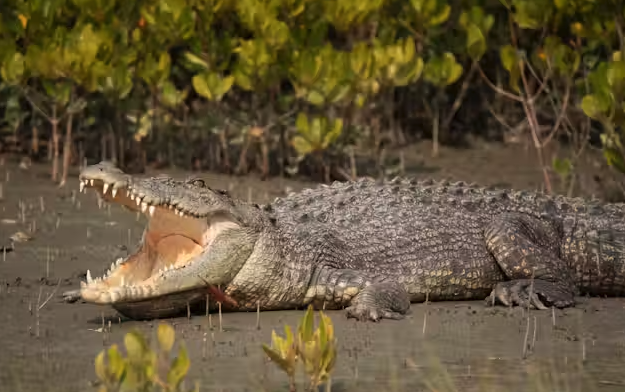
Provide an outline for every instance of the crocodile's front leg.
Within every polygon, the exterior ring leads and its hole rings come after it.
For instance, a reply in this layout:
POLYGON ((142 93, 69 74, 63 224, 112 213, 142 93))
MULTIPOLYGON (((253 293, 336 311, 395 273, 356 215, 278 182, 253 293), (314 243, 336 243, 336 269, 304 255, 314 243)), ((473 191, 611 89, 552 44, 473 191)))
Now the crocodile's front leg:
POLYGON ((509 213, 498 218, 487 227, 484 234, 488 250, 492 253, 509 281, 498 283, 487 300, 488 305, 499 303, 507 306, 518 305, 527 306, 528 302, 536 309, 546 309, 548 305, 560 308, 573 306, 576 289, 571 274, 565 262, 558 257, 558 245, 561 235, 553 224, 525 215, 509 213))
POLYGON ((410 298, 404 287, 398 282, 371 275, 365 272, 349 269, 336 269, 321 265, 315 272, 306 294, 306 304, 311 302, 331 308, 345 308, 347 318, 355 318, 362 321, 378 321, 382 319, 401 319, 410 310, 410 298))

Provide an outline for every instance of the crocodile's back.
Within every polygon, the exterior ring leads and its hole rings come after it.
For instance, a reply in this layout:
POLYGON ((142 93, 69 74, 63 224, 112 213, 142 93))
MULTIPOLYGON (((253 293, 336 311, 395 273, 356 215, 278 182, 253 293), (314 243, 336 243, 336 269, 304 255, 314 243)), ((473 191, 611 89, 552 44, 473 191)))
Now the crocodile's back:
POLYGON ((365 178, 354 182, 339 182, 290 194, 286 197, 277 199, 272 205, 278 215, 284 219, 298 219, 302 217, 340 225, 345 224, 353 227, 355 221, 368 222, 406 215, 440 214, 440 220, 451 219, 450 214, 459 213, 474 219, 487 218, 504 212, 517 212, 540 218, 563 219, 568 216, 585 217, 599 217, 609 220, 625 220, 625 209, 622 204, 608 204, 576 198, 569 198, 562 196, 550 196, 539 192, 519 191, 481 187, 463 182, 402 180, 378 181, 365 178))
MULTIPOLYGON (((350 268, 372 272, 381 271, 402 281, 416 298, 427 291, 436 299, 479 298, 490 292, 494 283, 505 278, 485 242, 484 231, 502 213, 524 214, 555 226, 576 225, 582 222, 590 226, 602 226, 618 220, 623 221, 623 206, 523 191, 517 191, 483 188, 463 183, 397 180, 383 182, 364 179, 354 182, 336 183, 296 193, 275 201, 272 205, 277 224, 286 240, 287 259, 302 263, 329 263, 339 268, 350 268)), ((561 237, 548 239, 555 247, 564 242, 561 237)))

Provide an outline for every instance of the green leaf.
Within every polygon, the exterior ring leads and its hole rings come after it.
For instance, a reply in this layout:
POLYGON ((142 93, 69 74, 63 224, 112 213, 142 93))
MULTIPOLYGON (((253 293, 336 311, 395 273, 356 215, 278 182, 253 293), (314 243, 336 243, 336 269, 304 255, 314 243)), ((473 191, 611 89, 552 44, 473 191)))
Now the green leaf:
POLYGON ((157 335, 158 340, 161 350, 169 353, 173 347, 175 339, 175 332, 172 326, 166 323, 162 323, 158 326, 157 335))
POLYGON ((143 336, 137 331, 133 331, 126 334, 124 338, 124 342, 128 356, 132 360, 138 360, 142 359, 148 350, 147 344, 143 336))
POLYGON ((76 53, 80 59, 80 63, 87 67, 94 61, 99 50, 102 39, 98 34, 93 31, 93 26, 90 24, 84 26, 80 33, 75 47, 76 53))
POLYGON ((516 92, 520 91, 519 84, 520 74, 521 70, 520 70, 518 53, 514 47, 510 45, 506 45, 500 49, 500 58, 503 66, 509 73, 509 83, 511 88, 516 92))
POLYGON ((557 8, 561 10, 565 8, 568 4, 569 1, 567 0, 554 0, 554 3, 557 8))
POLYGON ((567 159, 562 159, 555 157, 554 157, 552 162, 552 166, 555 172, 562 177, 566 177, 567 176, 571 173, 572 167, 572 163, 570 159, 566 158, 567 159))
POLYGON ((95 363, 95 371, 96 375, 100 381, 106 381, 107 379, 107 375, 105 361, 105 351, 103 350, 96 356, 95 363))
POLYGON ((47 80, 43 80, 42 83, 47 95, 54 100, 55 103, 63 107, 69 103, 71 92, 71 82, 66 83, 47 80))
POLYGON ((287 359, 281 357, 280 355, 265 344, 262 344, 262 348, 265 353, 270 359, 270 360, 278 365, 282 370, 288 374, 290 373, 291 365, 287 359))
POLYGON ((22 54, 16 51, 13 55, 5 59, 0 70, 0 74, 5 81, 11 84, 18 84, 22 78, 24 74, 25 68, 24 58, 22 54))
POLYGON ((517 0, 513 1, 514 7, 515 5, 514 19, 521 29, 539 29, 551 14, 551 2, 545 1, 544 2, 538 1, 517 0))
POLYGON ((162 83, 160 95, 160 101, 170 108, 175 108, 179 106, 183 102, 187 95, 187 90, 180 91, 176 89, 176 88, 172 82, 167 80, 162 83))
POLYGON ((463 67, 456 62, 455 56, 451 53, 447 52, 442 55, 431 58, 425 66, 424 75, 425 80, 440 88, 443 88, 456 82, 463 72, 463 67))
POLYGON ((601 116, 608 110, 609 106, 605 101, 601 100, 598 96, 593 94, 588 95, 584 96, 581 103, 581 107, 583 111, 587 116, 597 120, 601 116))
POLYGON ((108 351, 109 372, 113 375, 115 381, 121 381, 126 369, 126 364, 124 359, 121 355, 116 344, 113 344, 108 351))
POLYGON ((178 355, 173 361, 170 369, 167 376, 167 380, 169 385, 178 388, 180 384, 184 379, 190 367, 190 362, 186 348, 182 346, 179 351, 178 355))
MULTIPOLYGON (((311 340, 313 335, 314 329, 314 311, 312 305, 309 305, 307 310, 301 321, 299 332, 299 336, 303 341, 307 341, 311 340)), ((316 118, 312 121, 319 123, 320 119, 316 118)))
POLYGON ((334 120, 332 128, 324 135, 323 141, 322 148, 327 149, 330 145, 336 141, 341 134, 343 129, 343 120, 339 118, 334 120))
POLYGON ((310 142, 300 135, 296 135, 291 139, 291 144, 296 151, 298 155, 302 156, 306 156, 314 151, 314 147, 310 142))
POLYGON ((451 7, 449 5, 445 4, 439 12, 431 17, 428 21, 428 26, 433 27, 439 25, 445 22, 449 17, 451 11, 451 7))
POLYGON ((209 67, 208 63, 199 57, 194 54, 190 52, 185 52, 185 58, 191 63, 207 70, 209 69, 209 67))
POLYGON ((157 68, 160 73, 165 76, 169 76, 171 64, 171 59, 168 52, 162 52, 159 58, 158 66, 157 68))
POLYGON ((605 158, 608 164, 613 167, 617 169, 621 173, 625 174, 625 162, 622 155, 617 149, 609 148, 604 147, 603 152, 605 158))
POLYGON ((326 101, 323 95, 317 90, 310 90, 306 96, 306 100, 310 103, 316 106, 320 106, 324 105, 326 101))
POLYGON ((502 64, 509 73, 513 68, 518 67, 518 55, 516 50, 513 46, 508 44, 504 46, 500 49, 500 57, 502 64))
POLYGON ((486 50, 486 41, 481 31, 478 26, 474 24, 471 24, 466 27, 467 33, 467 49, 468 53, 472 60, 479 61, 484 54, 486 50))
POLYGON ((296 118, 296 128, 300 133, 304 134, 308 133, 309 124, 308 123, 307 115, 303 112, 299 112, 296 118))
POLYGON ((254 85, 253 85, 251 76, 240 67, 238 67, 234 72, 235 82, 236 80, 237 85, 245 90, 250 91, 254 89, 254 85))
POLYGON ((230 76, 222 78, 219 74, 211 72, 195 75, 192 79, 192 84, 196 92, 200 95, 212 101, 220 101, 225 94, 230 90, 236 77, 230 76))
POLYGON ((617 91, 622 94, 625 89, 625 61, 614 61, 609 64, 606 75, 609 86, 617 91))

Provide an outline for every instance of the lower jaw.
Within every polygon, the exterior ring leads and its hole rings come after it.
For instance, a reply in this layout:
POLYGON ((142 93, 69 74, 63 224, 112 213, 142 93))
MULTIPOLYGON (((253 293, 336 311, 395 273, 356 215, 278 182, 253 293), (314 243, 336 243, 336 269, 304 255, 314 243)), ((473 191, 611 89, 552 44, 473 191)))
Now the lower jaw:
POLYGON ((205 312, 207 297, 207 291, 205 287, 199 287, 191 290, 163 295, 162 296, 115 303, 111 304, 114 309, 122 315, 130 319, 137 320, 147 320, 163 318, 170 318, 205 312))

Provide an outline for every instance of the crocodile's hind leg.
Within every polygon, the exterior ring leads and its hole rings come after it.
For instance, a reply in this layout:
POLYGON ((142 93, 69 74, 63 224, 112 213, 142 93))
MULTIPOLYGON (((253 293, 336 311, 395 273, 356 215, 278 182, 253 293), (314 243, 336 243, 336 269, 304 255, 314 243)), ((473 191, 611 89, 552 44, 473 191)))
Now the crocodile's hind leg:
POLYGON ((500 267, 509 281, 501 282, 496 285, 486 301, 491 304, 499 303, 508 306, 520 305, 527 306, 529 302, 534 308, 545 309, 549 306, 554 306, 560 308, 573 306, 576 290, 573 280, 565 262, 558 257, 559 242, 561 235, 555 225, 526 215, 509 213, 499 217, 487 227, 484 234, 487 248, 494 256, 500 267))
POLYGON ((347 318, 353 318, 363 321, 378 321, 382 319, 401 319, 410 310, 410 298, 402 284, 392 280, 385 280, 367 273, 350 269, 337 269, 321 266, 316 272, 306 294, 306 303, 324 304, 331 308, 345 308, 347 318))

